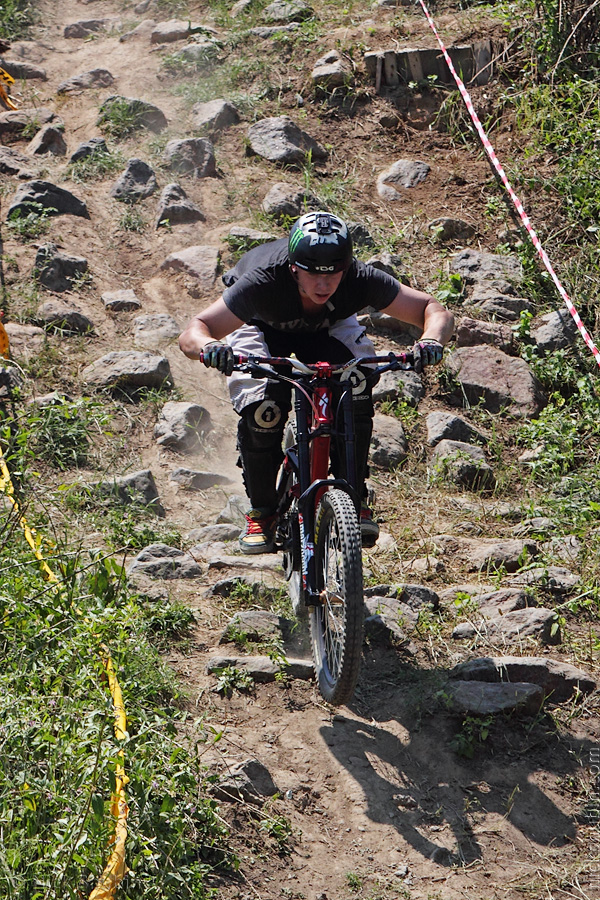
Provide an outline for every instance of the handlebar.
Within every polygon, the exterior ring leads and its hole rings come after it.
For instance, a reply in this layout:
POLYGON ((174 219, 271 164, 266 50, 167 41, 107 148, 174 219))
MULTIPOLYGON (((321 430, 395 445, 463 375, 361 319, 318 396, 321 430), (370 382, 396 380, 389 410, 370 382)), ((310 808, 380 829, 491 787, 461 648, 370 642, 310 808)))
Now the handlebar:
MULTIPOLYGON (((325 361, 312 364, 306 364, 294 357, 272 357, 246 356, 239 354, 234 354, 234 371, 250 371, 264 367, 277 368, 288 367, 301 374, 310 375, 318 374, 325 365, 329 367, 331 374, 336 375, 359 365, 378 366, 377 372, 383 372, 387 370, 411 370, 414 366, 414 356, 412 352, 407 351, 397 354, 391 352, 386 355, 361 358, 356 358, 340 364, 330 364, 325 361)), ((199 353, 199 361, 204 363, 204 353, 199 353)))

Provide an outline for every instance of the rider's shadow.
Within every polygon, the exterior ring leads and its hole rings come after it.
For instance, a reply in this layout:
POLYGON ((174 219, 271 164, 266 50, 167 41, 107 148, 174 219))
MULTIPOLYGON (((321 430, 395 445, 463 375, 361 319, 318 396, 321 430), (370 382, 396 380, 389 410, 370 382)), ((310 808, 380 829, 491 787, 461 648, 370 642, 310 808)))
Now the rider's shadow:
MULTIPOLYGON (((512 748, 505 746, 496 756, 492 751, 493 733, 489 742, 474 759, 459 758, 450 745, 460 723, 441 709, 428 715, 415 727, 414 708, 399 685, 382 703, 381 690, 377 691, 379 707, 370 705, 381 725, 337 715, 331 725, 323 726, 321 733, 332 753, 362 789, 367 814, 372 821, 394 826, 407 843, 429 860, 444 866, 466 865, 482 858, 482 849, 474 832, 505 819, 525 837, 538 845, 559 847, 576 840, 576 820, 565 815, 535 782, 544 770, 552 773, 552 780, 575 773, 590 757, 592 743, 554 734, 549 741, 547 733, 547 716, 533 727, 538 729, 533 735, 522 725, 507 719, 505 727, 512 730, 512 748), (439 843, 429 833, 451 830, 454 839, 439 843)), ((418 679, 410 685, 412 692, 419 687, 418 679)))

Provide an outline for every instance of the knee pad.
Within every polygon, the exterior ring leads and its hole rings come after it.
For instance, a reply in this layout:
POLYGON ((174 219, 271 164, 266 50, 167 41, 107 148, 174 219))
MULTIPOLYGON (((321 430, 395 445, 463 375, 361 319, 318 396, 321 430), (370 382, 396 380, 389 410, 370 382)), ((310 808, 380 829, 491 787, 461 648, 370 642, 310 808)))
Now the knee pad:
POLYGON ((281 408, 280 404, 273 400, 266 399, 249 405, 242 410, 238 426, 238 445, 240 450, 246 449, 250 451, 268 450, 281 447, 283 431, 289 410, 281 408))

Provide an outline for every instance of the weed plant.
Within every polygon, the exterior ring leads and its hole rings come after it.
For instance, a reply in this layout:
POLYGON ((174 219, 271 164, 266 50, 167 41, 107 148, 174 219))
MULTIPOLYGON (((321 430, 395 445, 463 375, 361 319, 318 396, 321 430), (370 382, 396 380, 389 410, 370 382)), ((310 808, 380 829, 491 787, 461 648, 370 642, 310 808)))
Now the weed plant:
POLYGON ((92 153, 70 165, 67 170, 68 175, 75 183, 85 183, 103 179, 123 169, 125 162, 123 155, 118 151, 96 149, 92 153))
POLYGON ((7 226, 10 232, 24 241, 30 241, 35 240, 48 232, 50 225, 50 220, 53 215, 57 213, 57 209, 44 207, 39 203, 33 202, 29 204, 30 210, 27 214, 20 210, 13 211, 9 216, 7 222, 7 226))
POLYGON ((0 820, 3 836, 0 894, 9 899, 40 897, 67 900, 88 896, 103 870, 114 823, 108 810, 118 753, 123 750, 128 778, 127 791, 129 806, 127 857, 129 872, 118 891, 123 900, 200 900, 208 896, 207 879, 214 866, 233 861, 226 847, 226 833, 214 802, 205 796, 206 773, 198 762, 201 749, 211 738, 199 722, 191 744, 179 742, 176 732, 185 722, 177 687, 147 638, 158 630, 173 635, 183 625, 176 611, 160 625, 126 589, 121 569, 111 561, 99 558, 85 559, 65 547, 57 548, 62 589, 44 583, 33 555, 13 537, 5 516, 1 521, 3 565, 0 574, 1 653, 0 820), (123 692, 129 730, 125 741, 117 741, 113 732, 114 715, 99 653, 102 643, 109 647, 123 692))
POLYGON ((97 400, 88 398, 81 398, 75 401, 59 399, 54 403, 45 407, 30 407, 20 423, 20 433, 22 438, 28 436, 27 453, 62 471, 84 465, 88 462, 91 448, 110 420, 110 416, 104 404, 97 400))
POLYGON ((34 11, 32 3, 27 0, 4 0, 0 6, 0 32, 3 38, 10 40, 15 40, 26 36, 29 27, 34 21, 34 11))

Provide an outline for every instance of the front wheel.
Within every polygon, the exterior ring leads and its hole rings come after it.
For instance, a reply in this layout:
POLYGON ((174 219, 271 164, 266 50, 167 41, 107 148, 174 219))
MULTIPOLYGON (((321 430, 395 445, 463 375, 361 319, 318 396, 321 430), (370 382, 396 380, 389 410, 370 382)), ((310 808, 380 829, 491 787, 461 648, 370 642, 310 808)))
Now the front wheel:
POLYGON ((347 703, 353 695, 359 672, 363 637, 363 584, 360 528, 353 500, 343 491, 333 488, 324 494, 317 509, 315 554, 317 585, 322 601, 311 609, 310 618, 312 647, 319 688, 324 699, 335 705, 347 703))

